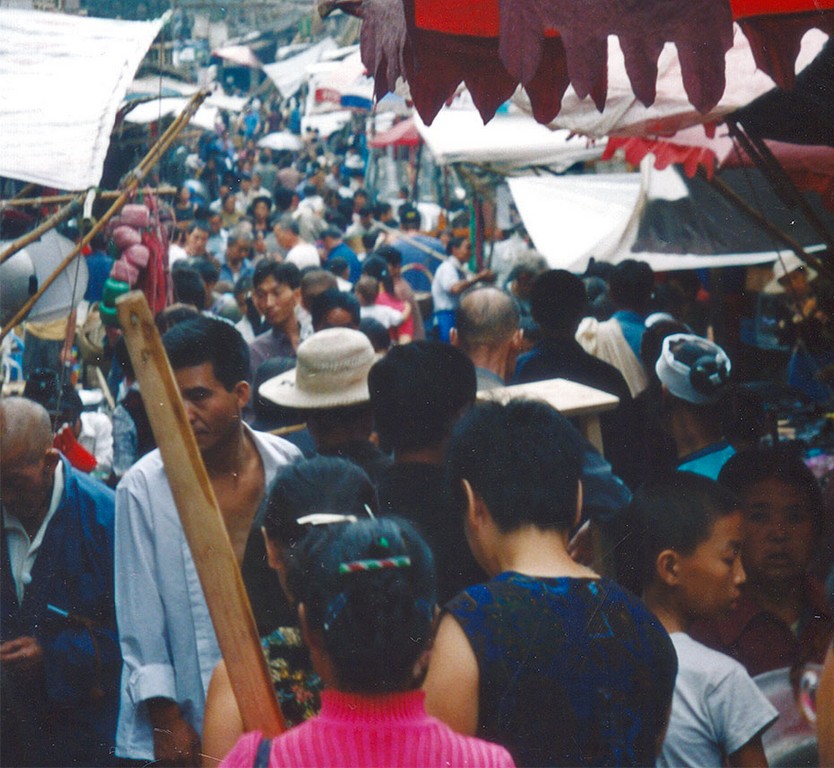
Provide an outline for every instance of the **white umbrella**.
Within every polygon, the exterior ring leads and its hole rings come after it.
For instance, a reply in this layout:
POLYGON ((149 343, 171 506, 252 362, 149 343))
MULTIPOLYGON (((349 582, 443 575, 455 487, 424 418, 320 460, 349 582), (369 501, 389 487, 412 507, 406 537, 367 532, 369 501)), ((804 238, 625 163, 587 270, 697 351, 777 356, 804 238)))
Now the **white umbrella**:
POLYGON ((257 144, 261 147, 278 151, 282 150, 293 151, 301 151, 304 147, 304 142, 296 135, 286 131, 283 131, 270 134, 262 138, 257 144))

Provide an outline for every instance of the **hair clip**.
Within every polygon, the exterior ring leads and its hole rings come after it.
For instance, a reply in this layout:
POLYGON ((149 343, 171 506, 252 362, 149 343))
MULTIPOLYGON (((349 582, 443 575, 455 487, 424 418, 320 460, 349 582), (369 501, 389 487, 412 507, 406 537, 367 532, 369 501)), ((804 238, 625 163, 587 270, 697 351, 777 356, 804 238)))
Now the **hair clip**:
POLYGON ((357 517, 353 515, 347 515, 331 513, 314 513, 299 518, 295 521, 300 526, 309 525, 315 526, 342 523, 353 523, 357 522, 357 517))
POLYGON ((347 574, 385 569, 398 568, 405 568, 411 566, 411 558, 407 556, 397 556, 395 557, 376 559, 365 559, 342 563, 339 566, 339 574, 347 574))

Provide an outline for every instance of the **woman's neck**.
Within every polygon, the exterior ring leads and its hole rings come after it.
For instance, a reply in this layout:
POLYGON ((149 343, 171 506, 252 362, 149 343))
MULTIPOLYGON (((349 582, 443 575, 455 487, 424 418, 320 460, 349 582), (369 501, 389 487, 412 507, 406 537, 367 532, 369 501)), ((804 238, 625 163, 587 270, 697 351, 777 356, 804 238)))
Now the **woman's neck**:
POLYGON ((569 532, 549 529, 545 530, 532 526, 528 526, 497 536, 499 544, 495 549, 494 560, 495 565, 494 574, 511 571, 534 577, 553 578, 567 577, 576 578, 598 578, 598 574, 589 568, 575 562, 568 553, 567 549, 569 537, 569 532))

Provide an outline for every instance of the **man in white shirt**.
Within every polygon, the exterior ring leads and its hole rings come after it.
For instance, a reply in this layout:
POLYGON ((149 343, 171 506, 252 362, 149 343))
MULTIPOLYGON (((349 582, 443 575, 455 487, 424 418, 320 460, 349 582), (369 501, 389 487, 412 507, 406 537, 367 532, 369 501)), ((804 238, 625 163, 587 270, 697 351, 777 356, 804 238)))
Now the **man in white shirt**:
POLYGON ((454 325, 454 313, 459 304, 461 295, 464 291, 480 282, 494 282, 495 276, 491 270, 485 269, 473 275, 467 266, 471 253, 470 241, 463 237, 454 237, 449 245, 451 255, 438 268, 432 283, 432 294, 434 313, 434 321, 440 341, 449 342, 451 329, 454 325))
POLYGON ((300 235, 300 224, 290 215, 284 214, 274 228, 276 241, 286 252, 285 261, 295 264, 300 270, 306 267, 321 268, 321 259, 316 246, 302 239, 300 235))
MULTIPOLYGON (((154 450, 128 471, 117 488, 116 563, 116 603, 124 660, 116 755, 135 760, 157 760, 164 764, 198 765, 199 760, 205 693, 214 667, 221 656, 195 565, 172 498, 161 455, 154 450)), ((201 316, 172 327, 163 340, 194 434, 239 563, 264 491, 280 467, 300 456, 298 449, 282 439, 249 430, 240 417, 250 395, 248 347, 236 329, 222 320, 201 316)))

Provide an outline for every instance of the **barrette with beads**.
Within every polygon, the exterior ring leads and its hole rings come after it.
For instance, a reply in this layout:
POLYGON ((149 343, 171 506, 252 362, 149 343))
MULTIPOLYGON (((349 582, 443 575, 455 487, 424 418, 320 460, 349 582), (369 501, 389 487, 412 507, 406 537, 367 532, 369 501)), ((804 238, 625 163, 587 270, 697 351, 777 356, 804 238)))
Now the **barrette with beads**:
POLYGON ((390 568, 405 568, 411 566, 411 558, 407 556, 397 556, 393 557, 376 559, 365 559, 342 563, 339 565, 339 575, 361 572, 372 571, 390 568))

